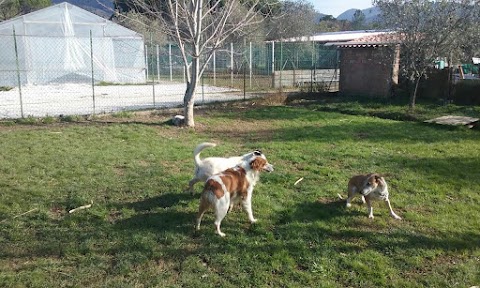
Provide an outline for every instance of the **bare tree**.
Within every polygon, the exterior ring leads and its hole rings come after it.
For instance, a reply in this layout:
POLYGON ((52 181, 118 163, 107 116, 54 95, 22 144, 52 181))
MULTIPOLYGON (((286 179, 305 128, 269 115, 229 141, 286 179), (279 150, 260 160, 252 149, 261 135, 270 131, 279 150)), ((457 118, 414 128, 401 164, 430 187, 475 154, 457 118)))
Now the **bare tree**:
POLYGON ((282 2, 282 4, 277 13, 276 17, 268 18, 267 25, 268 34, 266 38, 268 40, 277 40, 312 35, 315 29, 315 20, 317 13, 314 8, 314 5, 304 0, 287 0, 282 2))
POLYGON ((215 50, 219 49, 225 41, 230 37, 247 33, 250 26, 263 22, 265 14, 269 13, 271 5, 278 4, 278 0, 252 0, 248 1, 236 0, 175 0, 155 1, 131 0, 136 7, 136 10, 149 16, 163 21, 164 32, 174 40, 180 49, 185 68, 186 88, 184 96, 184 106, 185 126, 195 127, 194 116, 194 99, 198 84, 215 50))
MULTIPOLYGON (((401 40, 401 52, 400 71, 409 81, 412 85, 409 104, 411 109, 414 109, 420 80, 427 77, 427 72, 437 57, 450 57, 449 63, 454 63, 458 54, 454 53, 461 45, 464 40, 466 31, 474 31, 470 27, 478 25, 479 5, 480 1, 462 0, 438 0, 433 2, 424 0, 376 0, 372 2, 382 10, 384 24, 397 32, 396 37, 401 40)), ((480 35, 470 35, 477 39, 480 35)))
POLYGON ((121 14, 115 13, 113 19, 115 21, 123 26, 124 26, 143 35, 144 39, 148 39, 157 44, 164 44, 168 42, 167 36, 163 33, 158 33, 158 31, 163 31, 163 22, 159 21, 158 19, 150 18, 139 12, 133 10, 131 11, 126 11, 121 14))

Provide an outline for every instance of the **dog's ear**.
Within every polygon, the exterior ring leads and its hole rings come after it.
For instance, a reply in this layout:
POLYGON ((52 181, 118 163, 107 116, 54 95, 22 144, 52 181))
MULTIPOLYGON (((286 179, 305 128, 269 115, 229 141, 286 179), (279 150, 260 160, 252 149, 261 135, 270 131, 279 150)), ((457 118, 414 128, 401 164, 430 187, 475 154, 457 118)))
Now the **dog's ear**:
POLYGON ((250 165, 252 170, 256 171, 260 171, 262 170, 264 165, 266 164, 266 160, 260 157, 256 157, 255 159, 251 161, 250 165))
POLYGON ((373 176, 375 177, 375 181, 378 182, 382 182, 382 175, 376 174, 373 176))
POLYGON ((384 186, 386 185, 385 181, 383 177, 383 175, 375 175, 375 180, 379 185, 384 186))

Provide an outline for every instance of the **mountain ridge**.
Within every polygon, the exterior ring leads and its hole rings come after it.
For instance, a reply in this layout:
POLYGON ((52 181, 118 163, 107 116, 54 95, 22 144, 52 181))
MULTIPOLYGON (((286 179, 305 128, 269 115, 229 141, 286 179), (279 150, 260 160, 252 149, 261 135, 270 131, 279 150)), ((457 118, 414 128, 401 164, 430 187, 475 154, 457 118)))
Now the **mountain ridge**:
MULTIPOLYGON (((58 4, 63 2, 67 2, 74 5, 107 19, 110 19, 113 13, 114 9, 114 0, 52 0, 52 4, 58 4)), ((345 11, 336 17, 337 20, 342 20, 353 21, 354 14, 357 10, 361 10, 365 16, 365 21, 369 23, 379 19, 380 11, 377 7, 369 7, 371 8, 361 9, 352 8, 345 11)), ((316 22, 323 17, 329 15, 321 12, 317 12, 316 22)))
POLYGON ((368 23, 373 22, 379 19, 380 14, 380 9, 377 7, 369 7, 371 8, 362 9, 358 9, 352 8, 345 11, 336 17, 337 20, 343 20, 352 21, 354 17, 354 15, 357 10, 361 10, 365 16, 365 21, 368 23))

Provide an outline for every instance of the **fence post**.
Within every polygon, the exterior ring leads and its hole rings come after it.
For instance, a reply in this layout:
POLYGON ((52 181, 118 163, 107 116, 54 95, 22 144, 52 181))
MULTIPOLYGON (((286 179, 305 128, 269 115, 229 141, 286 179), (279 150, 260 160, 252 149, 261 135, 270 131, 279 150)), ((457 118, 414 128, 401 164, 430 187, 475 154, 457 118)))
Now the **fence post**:
POLYGON ((275 46, 274 41, 270 42, 272 43, 272 65, 271 63, 272 69, 272 88, 275 88, 275 54, 274 49, 275 51, 275 46))
POLYGON ((16 61, 17 79, 19 90, 19 98, 20 104, 21 118, 24 118, 23 103, 23 99, 21 87, 20 68, 19 62, 18 51, 17 41, 16 36, 15 29, 13 26, 13 32, 14 44, 16 61))
POLYGON ((160 81, 160 63, 159 58, 160 58, 159 54, 160 56, 159 50, 159 46, 157 43, 156 48, 156 56, 157 72, 157 79, 159 83, 160 81))
MULTIPOLYGON (((156 108, 156 104, 155 97, 156 99, 155 90, 155 78, 153 74, 154 69, 153 68, 153 54, 154 56, 153 47, 153 39, 152 32, 150 32, 150 45, 152 52, 151 50, 150 60, 151 58, 150 63, 152 66, 152 85, 152 89, 153 105, 154 109, 156 108)), ((158 69, 157 72, 158 74, 158 69)))
POLYGON ((173 74, 172 68, 173 70, 172 65, 172 46, 173 45, 169 44, 169 69, 170 77, 170 81, 173 81, 173 77, 172 72, 173 74))
MULTIPOLYGON (((313 80, 315 83, 315 89, 317 89, 317 79, 318 81, 317 74, 317 65, 316 67, 317 61, 317 52, 315 42, 313 42, 314 47, 313 51, 314 55, 314 67, 313 65, 314 71, 313 76, 313 80)), ((314 83, 312 83, 312 93, 314 89, 314 83)))
POLYGON ((280 42, 280 74, 279 78, 280 92, 283 92, 283 80, 282 82, 283 74, 284 65, 283 60, 283 39, 281 39, 280 42))
POLYGON ((216 86, 216 50, 214 50, 213 53, 213 85, 216 86))
POLYGON ((311 71, 310 88, 310 92, 313 92, 313 83, 314 67, 315 47, 315 43, 312 39, 312 53, 311 57, 312 61, 311 66, 311 71))
POLYGON ((233 69, 234 63, 233 52, 234 54, 233 47, 233 42, 231 42, 230 45, 230 50, 231 54, 230 57, 231 79, 231 87, 233 87, 233 82, 234 74, 233 69))
POLYGON ((91 76, 92 92, 93 110, 93 115, 97 114, 96 113, 95 93, 94 76, 94 69, 93 50, 93 43, 92 30, 90 30, 90 44, 91 68, 91 76))
POLYGON ((201 79, 202 95, 202 105, 206 104, 205 103, 204 95, 205 97, 204 88, 204 74, 202 74, 201 79))
POLYGON ((243 66, 242 64, 243 68, 243 100, 246 100, 246 63, 247 62, 243 61, 243 66))
POLYGON ((252 42, 249 42, 249 88, 252 89, 252 72, 253 74, 252 67, 252 42))
POLYGON ((145 43, 144 48, 145 52, 144 56, 144 60, 146 69, 146 83, 148 83, 149 76, 150 72, 149 74, 149 69, 148 52, 148 47, 145 43))

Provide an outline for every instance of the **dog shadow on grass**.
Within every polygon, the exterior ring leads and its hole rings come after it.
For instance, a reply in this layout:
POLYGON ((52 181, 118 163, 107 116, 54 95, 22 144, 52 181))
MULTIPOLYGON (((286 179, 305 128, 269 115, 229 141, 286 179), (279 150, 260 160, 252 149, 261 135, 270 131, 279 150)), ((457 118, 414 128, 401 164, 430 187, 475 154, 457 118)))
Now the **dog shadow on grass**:
POLYGON ((187 201, 192 201, 197 199, 199 195, 193 195, 189 193, 177 192, 166 192, 154 197, 147 198, 134 202, 124 203, 120 205, 125 207, 139 212, 144 211, 148 211, 153 209, 162 208, 170 208, 179 205, 181 205, 187 201))
MULTIPOLYGON (((327 222, 334 219, 334 218, 341 217, 348 215, 354 217, 358 217, 361 213, 355 209, 345 209, 345 200, 332 197, 322 197, 313 202, 305 202, 298 205, 292 209, 286 209, 281 215, 278 222, 280 223, 287 223, 291 221, 304 222, 311 222, 320 220, 327 222)), ((351 204, 356 205, 356 202, 351 204)))
POLYGON ((170 231, 176 231, 182 233, 193 230, 193 214, 185 208, 191 201, 195 201, 198 195, 191 195, 190 193, 174 192, 167 192, 157 196, 143 199, 139 201, 119 204, 115 205, 120 212, 122 208, 131 209, 135 211, 134 215, 115 221, 115 228, 121 230, 143 230, 170 231))
POLYGON ((341 253, 355 253, 366 247, 384 253, 391 253, 391 247, 397 247, 401 249, 425 250, 438 249, 446 251, 475 251, 478 247, 478 240, 480 236, 477 231, 449 232, 442 227, 423 226, 419 223, 415 224, 405 219, 400 221, 391 218, 387 210, 380 201, 374 204, 374 210, 378 208, 374 219, 369 219, 366 205, 356 198, 352 202, 352 207, 345 208, 345 199, 320 198, 313 202, 302 202, 292 209, 285 211, 278 219, 275 225, 284 226, 287 230, 290 223, 302 223, 304 230, 307 226, 309 231, 315 231, 315 235, 323 240, 337 241, 336 250, 341 253))

